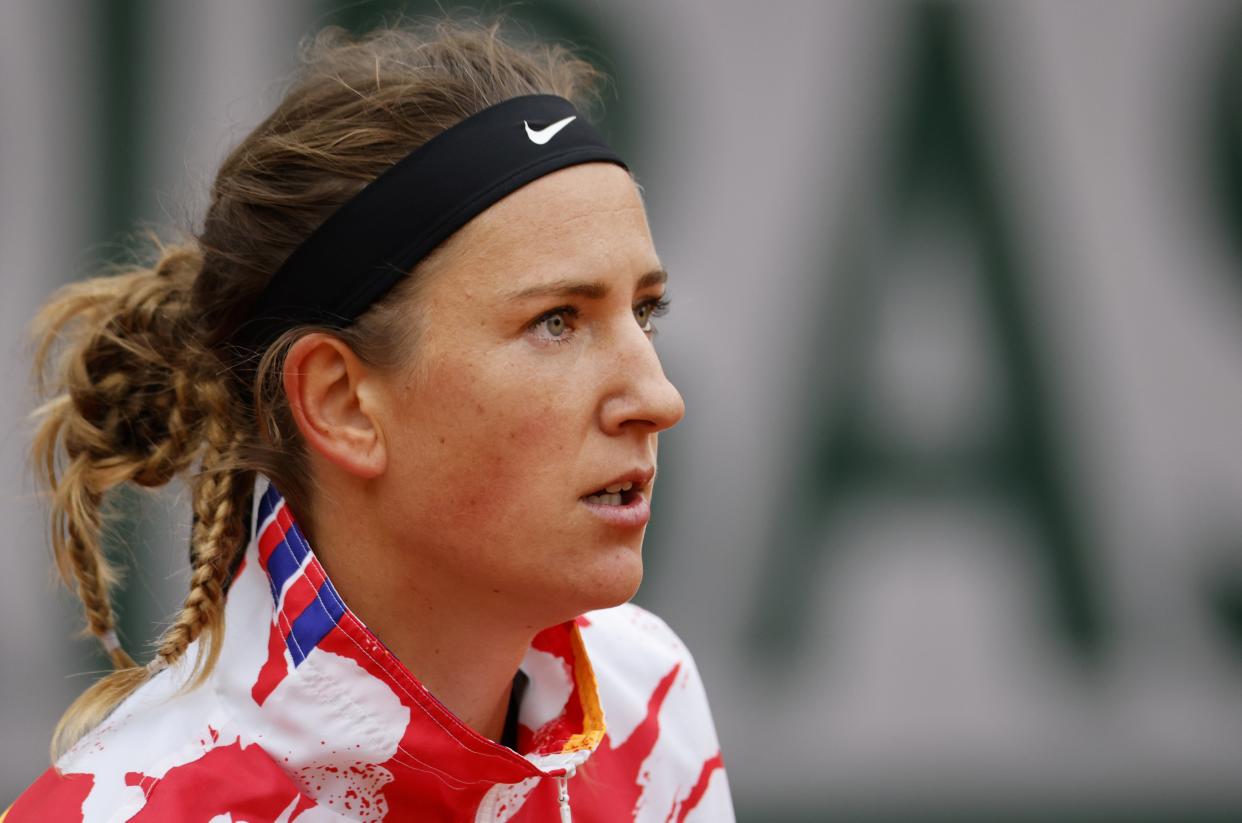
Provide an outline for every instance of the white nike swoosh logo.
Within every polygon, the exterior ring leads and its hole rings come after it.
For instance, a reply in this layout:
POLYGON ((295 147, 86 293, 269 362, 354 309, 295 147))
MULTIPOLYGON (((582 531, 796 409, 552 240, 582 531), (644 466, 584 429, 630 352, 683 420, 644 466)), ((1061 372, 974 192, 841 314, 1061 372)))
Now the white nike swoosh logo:
POLYGON ((576 116, 570 116, 539 130, 532 129, 528 122, 524 121, 527 136, 534 143, 538 145, 543 145, 550 141, 556 134, 571 122, 576 119, 576 116))

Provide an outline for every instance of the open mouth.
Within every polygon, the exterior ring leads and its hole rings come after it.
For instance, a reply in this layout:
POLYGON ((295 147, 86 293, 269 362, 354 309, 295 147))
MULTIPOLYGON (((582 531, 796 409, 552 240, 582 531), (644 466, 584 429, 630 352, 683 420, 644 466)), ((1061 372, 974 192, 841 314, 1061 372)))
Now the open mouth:
POLYGON ((607 485, 581 497, 585 509, 596 518, 611 527, 626 531, 644 528, 650 519, 651 511, 647 497, 655 474, 654 467, 644 468, 640 467, 624 475, 614 477, 607 485))
POLYGON ((631 504, 640 495, 640 489, 631 482, 609 486, 598 490, 591 494, 583 496, 583 500, 588 503, 606 506, 625 506, 631 504))

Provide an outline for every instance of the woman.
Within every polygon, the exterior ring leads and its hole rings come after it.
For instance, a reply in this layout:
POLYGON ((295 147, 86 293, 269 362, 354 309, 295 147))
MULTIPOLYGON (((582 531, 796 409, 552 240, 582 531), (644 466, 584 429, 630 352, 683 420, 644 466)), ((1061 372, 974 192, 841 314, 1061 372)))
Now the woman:
POLYGON ((517 49, 489 29, 442 25, 430 37, 389 29, 354 42, 333 31, 318 38, 285 101, 224 161, 201 235, 185 246, 166 247, 152 268, 75 284, 54 297, 37 322, 42 365, 55 341, 64 345, 34 450, 51 489, 54 554, 117 669, 74 702, 56 731, 53 766, 12 806, 4 823, 32 820, 732 820, 722 759, 701 683, 688 650, 658 618, 626 602, 641 582, 641 545, 656 471, 657 435, 682 418, 682 399, 663 374, 652 343, 653 318, 665 311, 665 274, 653 247, 640 194, 624 165, 575 107, 597 80, 588 65, 555 48, 517 49), (112 575, 99 547, 100 511, 108 491, 126 482, 155 488, 184 473, 193 476, 192 589, 149 664, 139 667, 117 641, 109 594, 112 575))

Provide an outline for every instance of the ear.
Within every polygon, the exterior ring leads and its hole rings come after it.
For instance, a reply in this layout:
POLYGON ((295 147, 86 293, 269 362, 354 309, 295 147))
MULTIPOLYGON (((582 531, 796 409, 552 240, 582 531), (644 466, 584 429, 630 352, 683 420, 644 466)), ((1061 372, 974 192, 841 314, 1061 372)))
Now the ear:
POLYGON ((375 412, 378 404, 377 385, 369 369, 344 342, 328 334, 316 332, 300 337, 290 348, 284 360, 283 383, 294 421, 309 448, 348 473, 363 479, 373 479, 386 470, 386 448, 375 412))

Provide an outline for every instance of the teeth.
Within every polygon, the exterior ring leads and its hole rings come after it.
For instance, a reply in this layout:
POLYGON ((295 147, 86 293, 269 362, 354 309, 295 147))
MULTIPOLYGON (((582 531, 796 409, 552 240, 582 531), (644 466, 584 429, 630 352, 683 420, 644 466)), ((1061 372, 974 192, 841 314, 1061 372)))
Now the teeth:
POLYGON ((630 490, 633 486, 632 482, 628 481, 622 484, 616 484, 606 487, 605 491, 611 494, 614 493, 630 490))
POLYGON ((618 506, 622 505, 622 495, 619 493, 608 493, 600 495, 592 495, 585 498, 586 502, 602 505, 618 506))

